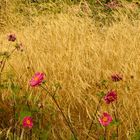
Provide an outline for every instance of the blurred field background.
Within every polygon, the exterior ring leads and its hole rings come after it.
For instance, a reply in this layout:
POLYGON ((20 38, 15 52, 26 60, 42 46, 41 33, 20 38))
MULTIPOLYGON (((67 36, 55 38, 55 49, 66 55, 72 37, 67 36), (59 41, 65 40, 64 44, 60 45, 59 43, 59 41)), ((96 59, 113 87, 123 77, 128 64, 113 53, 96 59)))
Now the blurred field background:
MULTIPOLYGON (((70 133, 62 118, 50 99, 42 90, 38 89, 33 90, 29 88, 28 83, 34 73, 38 71, 43 71, 46 75, 47 88, 53 89, 55 85, 60 85, 61 89, 57 92, 58 100, 63 110, 68 116, 79 135, 79 140, 85 140, 92 118, 98 103, 98 98, 97 94, 103 91, 106 92, 111 89, 115 89, 118 94, 118 101, 119 105, 117 107, 121 124, 119 127, 119 136, 118 140, 140 140, 140 102, 139 98, 140 92, 140 22, 140 8, 139 1, 127 1, 123 0, 118 2, 120 4, 115 8, 108 8, 105 6, 106 2, 101 0, 95 1, 87 0, 53 0, 55 1, 47 0, 0 0, 0 51, 3 52, 11 49, 11 44, 7 41, 6 37, 8 33, 15 33, 19 41, 23 43, 24 49, 22 53, 15 53, 6 64, 3 73, 2 79, 12 78, 16 83, 18 82, 22 90, 20 90, 17 96, 17 102, 20 109, 24 101, 26 93, 26 98, 32 109, 38 109, 38 104, 43 104, 43 111, 45 118, 43 127, 47 127, 42 133, 41 140, 72 140, 70 133), (116 84, 113 83, 110 78, 112 73, 121 73, 123 76, 123 80, 116 84)), ((7 139, 12 140, 11 133, 12 128, 10 122, 12 118, 11 107, 12 101, 8 87, 5 89, 1 89, 0 98, 0 131, 1 139, 7 139)), ((98 140, 100 135, 102 134, 102 130, 98 131, 94 131, 94 125, 88 140, 98 140)), ((98 113, 99 114, 105 110, 113 114, 113 109, 103 103, 98 113)), ((108 136, 107 140, 113 140, 112 133, 116 130, 113 128, 108 129, 108 136)), ((32 140, 39 139, 37 131, 33 129, 32 136, 32 140)), ((16 127, 19 140, 21 132, 18 132, 21 128, 16 127)), ((28 140, 29 133, 25 134, 24 140, 28 140)), ((8 83, 9 79, 5 82, 8 83)))

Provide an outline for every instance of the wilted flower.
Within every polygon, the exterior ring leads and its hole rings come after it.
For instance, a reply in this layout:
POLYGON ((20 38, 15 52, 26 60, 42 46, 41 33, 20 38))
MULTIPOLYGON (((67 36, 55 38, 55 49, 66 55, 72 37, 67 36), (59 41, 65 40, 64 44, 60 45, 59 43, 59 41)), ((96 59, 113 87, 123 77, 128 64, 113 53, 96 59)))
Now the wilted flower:
POLYGON ((111 74, 112 81, 116 82, 122 80, 122 76, 118 74, 113 74, 112 76, 111 74))
POLYGON ((41 84, 43 80, 45 75, 44 74, 44 73, 37 72, 30 81, 30 85, 33 87, 37 86, 41 84))
POLYGON ((31 117, 29 116, 27 116, 23 118, 23 123, 22 121, 23 127, 29 128, 32 128, 33 126, 33 122, 31 117))
POLYGON ((116 3, 118 2, 114 1, 110 1, 112 2, 107 2, 109 3, 105 4, 106 7, 111 9, 115 9, 120 5, 116 3))
POLYGON ((10 41, 14 42, 16 39, 16 35, 14 34, 9 34, 8 37, 8 41, 10 41))
POLYGON ((113 119, 112 118, 108 113, 104 112, 103 114, 99 119, 100 124, 104 126, 108 126, 112 121, 113 119))
POLYGON ((114 91, 110 91, 105 95, 104 99, 107 104, 109 104, 116 100, 117 100, 117 93, 114 91))

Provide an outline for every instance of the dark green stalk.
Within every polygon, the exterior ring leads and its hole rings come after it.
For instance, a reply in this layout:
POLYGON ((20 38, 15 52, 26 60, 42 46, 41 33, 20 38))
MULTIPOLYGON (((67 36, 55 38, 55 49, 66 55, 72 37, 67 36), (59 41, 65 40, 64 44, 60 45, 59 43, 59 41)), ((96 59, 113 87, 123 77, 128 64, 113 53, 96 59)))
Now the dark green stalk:
POLYGON ((76 133, 73 127, 72 126, 71 122, 67 119, 64 113, 58 103, 54 96, 43 86, 41 86, 49 95, 52 99, 57 107, 61 113, 70 130, 72 133, 75 139, 76 140, 78 140, 76 133))

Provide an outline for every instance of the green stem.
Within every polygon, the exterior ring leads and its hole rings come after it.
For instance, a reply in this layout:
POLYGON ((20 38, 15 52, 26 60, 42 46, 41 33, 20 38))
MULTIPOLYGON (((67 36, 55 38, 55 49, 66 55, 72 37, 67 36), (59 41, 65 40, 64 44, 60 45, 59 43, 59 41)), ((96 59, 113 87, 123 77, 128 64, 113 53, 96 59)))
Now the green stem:
POLYGON ((97 114, 98 110, 100 106, 101 101, 103 97, 101 97, 97 106, 96 110, 92 119, 92 121, 88 130, 89 130, 88 133, 87 138, 86 136, 86 140, 89 138, 89 135, 91 131, 93 124, 97 114))
POLYGON ((16 129, 15 130, 16 118, 16 110, 15 99, 15 95, 13 95, 14 100, 13 98, 14 101, 13 106, 13 116, 14 114, 13 123, 13 140, 15 139, 15 135, 16 129))
POLYGON ((15 52, 16 48, 14 49, 10 52, 10 53, 5 59, 3 58, 2 62, 2 66, 0 72, 2 73, 3 70, 5 66, 7 58, 8 58, 15 52))
MULTIPOLYGON (((117 107, 115 108, 112 103, 112 108, 114 109, 114 113, 115 121, 119 120, 118 119, 118 114, 117 107), (115 111, 116 111, 116 112, 115 113, 115 111)), ((117 130, 116 134, 117 132, 117 137, 116 135, 117 139, 118 140, 119 132, 119 126, 117 124, 116 132, 117 130)), ((117 103, 116 104, 117 106, 117 103)))
POLYGON ((58 103, 54 96, 43 86, 41 86, 49 95, 52 99, 57 107, 61 113, 70 130, 72 133, 75 139, 76 140, 78 140, 76 133, 73 127, 72 126, 71 122, 67 119, 64 113, 58 103))
POLYGON ((104 140, 107 140, 107 127, 105 127, 104 130, 104 140))

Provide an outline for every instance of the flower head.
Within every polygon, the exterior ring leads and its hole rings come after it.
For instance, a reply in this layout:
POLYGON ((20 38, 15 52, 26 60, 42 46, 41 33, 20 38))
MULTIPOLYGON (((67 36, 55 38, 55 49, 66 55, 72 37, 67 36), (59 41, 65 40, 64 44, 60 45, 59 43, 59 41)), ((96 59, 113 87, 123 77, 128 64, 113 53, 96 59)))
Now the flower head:
POLYGON ((8 37, 8 41, 10 41, 14 42, 16 39, 16 35, 14 34, 9 34, 8 37))
POLYGON ((29 128, 32 128, 33 126, 33 122, 31 117, 29 116, 27 116, 23 118, 23 123, 22 121, 23 127, 29 128))
POLYGON ((108 113, 104 112, 103 114, 99 119, 100 124, 104 126, 108 126, 112 121, 113 119, 112 118, 108 113))
POLYGON ((116 100, 117 100, 117 93, 114 91, 110 91, 105 95, 104 99, 107 104, 109 104, 116 100))
POLYGON ((38 72, 36 73, 35 74, 31 80, 30 81, 30 85, 33 87, 37 86, 41 84, 43 80, 45 75, 43 74, 45 73, 43 73, 38 72))
POLYGON ((111 78, 113 82, 117 82, 122 80, 122 76, 118 74, 115 74, 111 75, 111 78))

